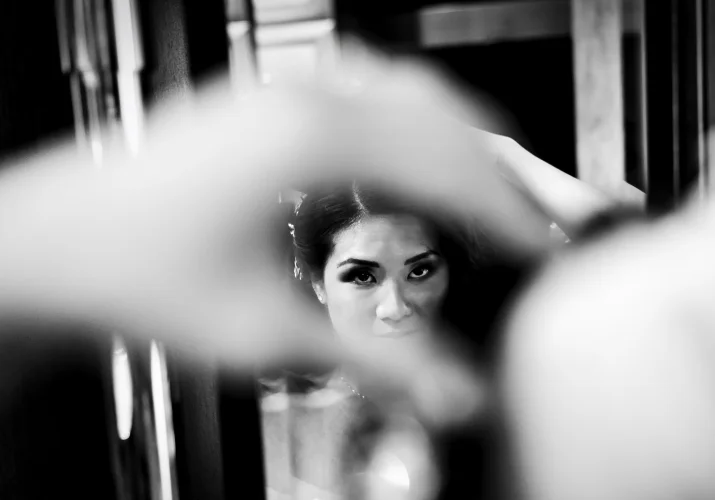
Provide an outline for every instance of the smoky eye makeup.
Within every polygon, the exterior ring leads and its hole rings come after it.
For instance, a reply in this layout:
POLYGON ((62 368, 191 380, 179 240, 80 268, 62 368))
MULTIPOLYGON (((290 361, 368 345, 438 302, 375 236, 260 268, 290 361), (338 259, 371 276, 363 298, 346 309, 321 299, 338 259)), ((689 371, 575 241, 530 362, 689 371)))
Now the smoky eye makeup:
POLYGON ((432 275, 437 268, 436 264, 432 262, 425 262, 415 266, 411 269, 409 274, 409 278, 415 280, 421 280, 426 279, 432 275))
POLYGON ((434 275, 439 270, 443 264, 442 260, 438 257, 431 258, 427 258, 419 262, 410 269, 408 276, 408 278, 414 281, 420 281, 428 279, 434 275))
POLYGON ((375 274, 375 269, 373 268, 361 266, 355 266, 340 273, 338 277, 341 282, 348 283, 352 283, 361 286, 375 284, 377 281, 375 274))

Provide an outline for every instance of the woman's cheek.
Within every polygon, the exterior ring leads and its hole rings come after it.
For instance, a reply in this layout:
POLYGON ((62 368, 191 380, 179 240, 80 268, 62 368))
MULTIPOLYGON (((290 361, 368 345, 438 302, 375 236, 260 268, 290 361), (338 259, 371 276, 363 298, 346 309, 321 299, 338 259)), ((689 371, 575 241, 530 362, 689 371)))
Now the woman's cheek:
POLYGON ((431 319, 436 319, 436 316, 440 314, 443 302, 447 295, 448 283, 448 278, 442 275, 438 275, 432 280, 417 286, 413 301, 423 315, 431 319))
POLYGON ((342 338, 359 338, 371 335, 375 314, 375 308, 371 303, 369 295, 362 293, 354 293, 354 291, 336 288, 333 294, 329 295, 328 306, 329 315, 334 329, 337 335, 342 338))

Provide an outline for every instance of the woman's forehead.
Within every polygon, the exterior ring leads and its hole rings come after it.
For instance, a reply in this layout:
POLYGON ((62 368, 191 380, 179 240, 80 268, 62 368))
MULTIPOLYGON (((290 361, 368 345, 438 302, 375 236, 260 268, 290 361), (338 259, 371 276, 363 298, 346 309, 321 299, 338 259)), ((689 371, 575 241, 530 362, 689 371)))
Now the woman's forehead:
POLYGON ((337 234, 334 238, 333 258, 354 257, 366 259, 370 257, 376 258, 382 256, 386 257, 395 256, 408 258, 434 247, 432 239, 424 224, 415 217, 407 216, 368 216, 337 234))

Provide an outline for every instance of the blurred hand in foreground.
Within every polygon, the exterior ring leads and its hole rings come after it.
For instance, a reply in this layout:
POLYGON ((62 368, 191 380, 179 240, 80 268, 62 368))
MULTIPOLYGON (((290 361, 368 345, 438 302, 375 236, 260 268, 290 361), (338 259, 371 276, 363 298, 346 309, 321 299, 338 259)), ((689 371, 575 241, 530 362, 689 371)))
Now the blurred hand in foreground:
POLYGON ((715 269, 711 263, 715 250, 715 205, 695 206, 660 221, 627 226, 563 257, 538 278, 514 312, 509 330, 504 371, 507 412, 529 500, 585 499, 590 500, 714 498, 715 492, 715 357, 715 310, 712 303, 715 287, 715 269))
POLYGON ((239 101, 221 82, 203 89, 192 101, 168 104, 151 119, 143 147, 136 158, 123 151, 106 151, 103 168, 95 169, 87 159, 80 159, 68 144, 28 157, 5 169, 0 180, 1 314, 86 321, 130 335, 156 337, 200 356, 218 357, 238 370, 251 369, 257 361, 295 360, 330 361, 359 358, 366 374, 432 391, 445 376, 456 393, 454 398, 472 409, 481 395, 452 349, 428 345, 413 346, 398 355, 373 352, 347 354, 332 342, 324 321, 290 293, 277 257, 277 231, 288 231, 276 218, 277 193, 285 187, 349 179, 375 182, 427 205, 477 219, 503 248, 518 257, 531 258, 544 252, 547 246, 546 217, 498 171, 500 140, 487 134, 477 137, 467 122, 489 123, 489 115, 467 117, 464 110, 476 109, 471 99, 432 70, 413 61, 389 61, 373 53, 364 53, 358 64, 347 63, 333 79, 314 86, 275 88, 239 101), (356 75, 366 75, 359 93, 345 83, 356 75))

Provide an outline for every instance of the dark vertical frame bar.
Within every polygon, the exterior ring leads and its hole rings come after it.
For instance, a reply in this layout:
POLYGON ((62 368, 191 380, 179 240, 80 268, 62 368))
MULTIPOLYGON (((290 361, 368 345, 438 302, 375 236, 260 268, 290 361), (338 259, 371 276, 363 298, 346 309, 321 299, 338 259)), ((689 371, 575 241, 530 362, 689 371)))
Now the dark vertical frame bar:
POLYGON ((703 0, 679 0, 678 5, 679 29, 677 43, 679 66, 679 82, 678 91, 679 107, 680 145, 679 152, 680 156, 679 193, 681 199, 691 194, 703 195, 706 178, 704 159, 705 104, 704 99, 704 40, 703 33, 705 29, 704 20, 703 0))
MULTIPOLYGON (((704 107, 705 111, 704 122, 704 126, 707 132, 715 125, 715 0, 703 0, 704 4, 703 9, 703 23, 704 49, 703 57, 705 62, 704 73, 704 107)), ((706 179, 705 189, 711 189, 713 186, 713 174, 710 170, 710 166, 715 154, 711 149, 711 144, 708 141, 704 146, 704 159, 706 179)))
POLYGON ((167 94, 178 90, 189 91, 193 85, 211 75, 227 69, 229 61, 229 44, 226 33, 227 18, 224 0, 148 0, 138 3, 140 11, 140 20, 145 51, 146 69, 143 74, 142 89, 145 96, 150 103, 160 100, 167 94))
POLYGON ((176 448, 176 465, 180 500, 224 500, 222 448, 218 414, 218 398, 216 368, 189 364, 176 353, 169 359, 176 448))
POLYGON ((145 54, 145 69, 142 74, 142 93, 149 108, 167 96, 179 92, 188 92, 191 83, 188 64, 189 58, 185 25, 185 13, 182 0, 151 0, 138 2, 140 23, 145 54))
POLYGON ((190 72, 193 80, 200 80, 216 72, 228 69, 229 57, 229 46, 226 34, 227 19, 226 6, 224 0, 183 0, 184 10, 186 15, 185 19, 186 33, 188 43, 189 63, 190 72))
MULTIPOLYGON (((633 160, 638 162, 637 169, 637 178, 631 183, 647 194, 649 187, 649 183, 647 166, 648 162, 647 139, 648 129, 647 112, 646 69, 645 27, 644 12, 646 0, 637 0, 630 5, 636 8, 632 15, 636 30, 635 45, 635 94, 630 97, 635 100, 635 105, 638 111, 634 141, 637 157, 633 160)), ((626 148, 630 144, 626 137, 626 148)), ((627 154, 627 161, 630 161, 627 154)))
POLYGON ((705 180, 703 132, 704 84, 704 12, 702 0, 663 0, 645 3, 645 33, 647 128, 648 176, 649 180, 648 207, 651 212, 662 213, 676 208, 694 188, 703 186, 705 180))
POLYGON ((238 380, 229 373, 225 372, 219 376, 219 398, 218 402, 222 452, 224 492, 225 500, 249 499, 254 500, 266 500, 266 488, 263 453, 263 438, 257 384, 252 380, 238 380))
POLYGON ((678 111, 676 98, 678 62, 675 41, 677 34, 676 0, 661 0, 656 2, 646 2, 644 6, 644 37, 646 76, 646 91, 647 145, 649 189, 647 199, 648 209, 655 212, 668 211, 674 207, 677 199, 678 173, 678 148, 677 123, 678 111))

